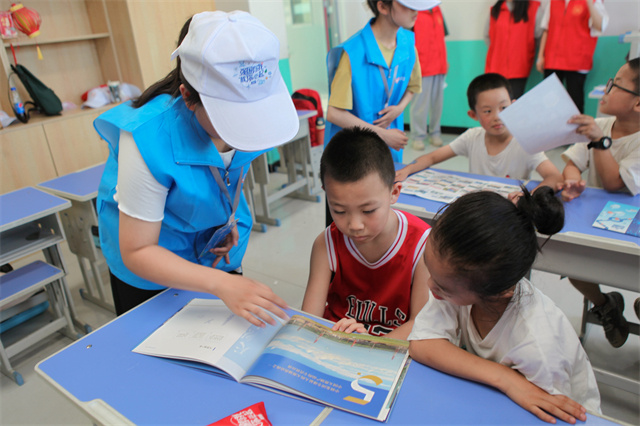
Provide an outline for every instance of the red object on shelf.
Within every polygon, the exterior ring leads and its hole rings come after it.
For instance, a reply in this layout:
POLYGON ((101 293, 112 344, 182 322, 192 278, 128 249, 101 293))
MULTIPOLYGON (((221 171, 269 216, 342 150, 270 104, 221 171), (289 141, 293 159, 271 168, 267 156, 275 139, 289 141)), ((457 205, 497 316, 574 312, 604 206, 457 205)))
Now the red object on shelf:
POLYGON ((16 28, 31 38, 38 36, 40 33, 41 18, 37 11, 24 6, 20 3, 12 4, 10 9, 16 28))
MULTIPOLYGON (((26 7, 20 3, 14 3, 9 10, 12 16, 16 28, 31 38, 37 37, 40 33, 41 18, 38 12, 33 9, 26 7)), ((38 59, 42 60, 43 59, 41 51, 38 45, 36 45, 38 59)), ((14 61, 16 61, 15 54, 14 52, 14 61)), ((13 45, 12 50, 13 52, 13 45)))

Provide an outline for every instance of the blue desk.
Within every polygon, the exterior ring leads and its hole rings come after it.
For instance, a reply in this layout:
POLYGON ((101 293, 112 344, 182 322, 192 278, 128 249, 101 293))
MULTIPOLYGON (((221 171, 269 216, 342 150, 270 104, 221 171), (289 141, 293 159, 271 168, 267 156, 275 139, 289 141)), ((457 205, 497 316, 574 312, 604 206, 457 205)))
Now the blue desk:
POLYGON ((12 271, 0 277, 0 307, 7 316, 21 315, 25 318, 31 318, 26 309, 36 309, 28 298, 43 290, 46 292, 54 319, 11 344, 3 340, 0 346, 0 362, 2 372, 12 378, 19 384, 23 383, 21 375, 12 369, 9 358, 21 352, 55 332, 60 331, 73 340, 78 337, 73 323, 88 331, 90 327, 78 321, 64 276, 66 269, 58 246, 64 239, 64 234, 57 214, 70 206, 68 201, 31 187, 27 187, 0 196, 0 264, 6 264, 38 252, 43 251, 46 262, 36 261, 12 271))
MULTIPOLYGON (((565 225, 561 232, 553 236, 545 245, 542 253, 537 256, 534 269, 590 281, 594 281, 632 291, 640 292, 640 238, 614 232, 593 228, 592 224, 607 202, 614 201, 631 205, 640 206, 640 195, 634 196, 624 193, 610 193, 601 189, 587 188, 579 198, 565 204, 565 225)), ((445 204, 402 193, 394 207, 407 211, 431 223, 435 215, 445 204)), ((459 172, 438 170, 445 173, 477 179, 519 185, 520 181, 459 172)), ((539 183, 531 181, 526 186, 532 190, 539 183)), ((546 240, 547 236, 539 236, 540 245, 546 240)))
POLYGON ((94 204, 105 165, 104 163, 92 167, 65 175, 39 184, 38 187, 53 194, 71 200, 71 207, 60 214, 71 252, 76 255, 85 284, 85 288, 80 290, 81 297, 115 313, 115 309, 108 295, 111 291, 106 291, 99 268, 105 261, 100 250, 96 247, 92 233, 92 227, 98 227, 98 219, 94 204))
MULTIPOLYGON (((561 232, 553 236, 545 243, 547 236, 541 235, 537 238, 540 245, 545 244, 542 252, 538 254, 533 269, 603 284, 640 293, 640 238, 596 228, 591 226, 608 201, 614 201, 640 207, 640 195, 632 196, 627 193, 612 193, 596 188, 587 188, 580 197, 564 204, 565 210, 565 225, 561 232)), ((431 223, 436 214, 445 204, 402 193, 394 207, 411 213, 431 223)), ((594 367, 598 381, 638 394, 640 388, 638 381, 610 373, 594 367)), ((438 170, 445 173, 479 179, 519 185, 519 181, 460 172, 438 170)), ((586 321, 595 322, 592 316, 588 315, 589 302, 585 298, 581 336, 585 333, 586 321)), ((531 191, 540 182, 530 181, 526 185, 531 191)), ((633 333, 638 334, 638 325, 630 322, 630 328, 633 333)), ((403 166, 396 164, 398 168, 403 166)))
MULTIPOLYGON (((269 418, 274 425, 310 425, 323 411, 323 406, 294 399, 176 364, 166 360, 133 353, 132 349, 194 297, 209 297, 204 294, 169 289, 40 363, 36 367, 37 373, 72 401, 98 424, 161 424, 206 425, 257 402, 264 401, 269 418)), ((447 375, 413 361, 387 424, 394 425, 426 424, 433 425, 453 424, 532 425, 546 424, 518 406, 503 394, 491 388, 447 375)), ((382 423, 337 410, 331 410, 322 425, 379 425, 382 423)), ((604 419, 589 414, 587 425, 613 424, 604 419)))

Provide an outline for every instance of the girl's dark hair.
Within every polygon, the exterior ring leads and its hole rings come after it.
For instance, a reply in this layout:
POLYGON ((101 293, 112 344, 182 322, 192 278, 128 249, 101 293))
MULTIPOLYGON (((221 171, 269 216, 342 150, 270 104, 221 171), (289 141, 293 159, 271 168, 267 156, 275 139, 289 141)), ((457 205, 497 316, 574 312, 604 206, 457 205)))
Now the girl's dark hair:
POLYGON ((376 17, 377 18, 379 14, 379 9, 378 11, 377 3, 380 1, 385 4, 390 8, 392 7, 393 0, 367 0, 367 3, 374 15, 374 22, 376 17))
MULTIPOLYGON (((513 18, 516 23, 521 21, 528 22, 528 16, 529 0, 517 0, 513 2, 513 8, 511 14, 513 18)), ((501 7, 505 0, 498 0, 491 9, 491 17, 497 20, 500 12, 501 7)))
POLYGON ((448 206, 442 215, 437 219, 429 238, 434 249, 440 258, 470 283, 470 289, 485 299, 501 294, 512 287, 528 273, 539 250, 536 232, 547 235, 552 235, 560 231, 564 225, 564 209, 560 200, 554 196, 553 189, 545 186, 540 188, 532 195, 522 186, 523 193, 516 205, 497 193, 483 191, 466 194, 448 206))
MULTIPOLYGON (((189 104, 196 105, 201 103, 199 95, 185 79, 181 71, 181 60, 179 56, 176 59, 176 67, 163 78, 150 86, 136 99, 132 103, 133 108, 139 108, 157 96, 163 94, 168 94, 175 98, 180 96, 180 85, 184 84, 189 94, 185 102, 189 104)), ((188 32, 189 27, 192 18, 189 18, 182 27, 179 36, 177 46, 180 45, 188 32)))
POLYGON ((385 143, 374 131, 360 127, 344 128, 334 135, 322 154, 320 166, 320 178, 323 185, 327 175, 339 182, 355 182, 374 172, 378 173, 383 181, 389 188, 393 187, 395 176, 395 167, 389 147, 385 143))
POLYGON ((636 93, 640 92, 640 57, 629 60, 627 63, 629 67, 634 74, 634 76, 632 80, 634 84, 636 93))

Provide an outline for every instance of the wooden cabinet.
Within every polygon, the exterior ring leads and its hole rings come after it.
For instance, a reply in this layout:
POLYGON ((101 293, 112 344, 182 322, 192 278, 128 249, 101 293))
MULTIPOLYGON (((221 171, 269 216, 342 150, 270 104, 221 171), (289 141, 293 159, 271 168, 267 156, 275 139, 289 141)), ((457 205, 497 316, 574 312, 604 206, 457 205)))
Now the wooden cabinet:
MULTIPOLYGON (((46 117, 34 113, 27 124, 19 123, 0 130, 0 193, 39 183, 105 161, 108 155, 107 146, 93 129, 93 120, 112 105, 94 110, 81 110, 81 94, 110 80, 134 84, 142 90, 166 75, 176 64, 170 60, 170 53, 175 49, 180 28, 189 17, 198 12, 215 9, 215 2, 211 0, 24 0, 24 5, 37 11, 42 19, 39 36, 31 39, 21 33, 17 39, 4 40, 4 47, 0 49, 0 109, 13 116, 9 96, 8 78, 11 72, 10 65, 14 62, 11 43, 18 63, 23 65, 55 92, 62 102, 71 102, 78 106, 77 110, 63 111, 62 116, 46 117), (43 60, 37 58, 36 44, 41 48, 43 60)), ((22 100, 30 100, 29 96, 14 75, 22 100)), ((14 1, 0 0, 0 10, 8 10, 14 1)))
MULTIPOLYGON (((11 44, 18 63, 23 65, 48 86, 52 88, 61 100, 81 105, 81 96, 85 91, 111 80, 121 80, 121 72, 112 37, 112 29, 106 7, 107 0, 27 0, 24 5, 37 11, 42 19, 39 36, 30 39, 21 32, 18 38, 4 41, 4 47, 0 53, 3 67, 0 88, 0 102, 4 111, 11 111, 8 95, 7 77, 11 71, 10 66, 14 61, 11 44), (36 44, 40 47, 44 60, 38 60, 36 44)), ((13 1, 0 0, 1 10, 9 10, 13 1)), ((30 98, 18 83, 19 90, 23 100, 30 98)))
POLYGON ((108 145, 102 141, 93 127, 93 120, 109 107, 105 107, 93 110, 82 110, 69 112, 60 117, 36 117, 27 124, 15 125, 0 131, 0 193, 5 193, 27 186, 33 186, 50 179, 106 161, 108 154, 108 145))

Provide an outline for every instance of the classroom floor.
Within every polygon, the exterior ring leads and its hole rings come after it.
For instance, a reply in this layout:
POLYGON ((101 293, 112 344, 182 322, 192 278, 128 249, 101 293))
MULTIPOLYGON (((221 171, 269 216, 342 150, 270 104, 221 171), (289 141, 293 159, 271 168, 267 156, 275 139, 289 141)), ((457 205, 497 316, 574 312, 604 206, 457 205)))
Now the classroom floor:
MULTIPOLYGON (((266 233, 253 232, 244 263, 245 274, 267 284, 293 307, 300 308, 307 280, 309 258, 312 242, 324 227, 324 200, 318 203, 285 198, 274 205, 271 213, 282 221, 280 227, 269 226, 266 233)), ((67 346, 71 340, 59 334, 11 359, 13 367, 22 374, 25 382, 23 386, 19 386, 4 375, 0 375, 0 425, 90 425, 91 421, 71 402, 56 391, 35 373, 34 368, 37 363, 67 346)), ((637 379, 640 375, 640 341, 638 336, 630 335, 626 344, 622 348, 614 349, 606 341, 601 327, 590 325, 588 331, 585 347, 594 365, 637 379)), ((551 274, 534 271, 531 280, 558 304, 578 331, 583 300, 567 280, 551 274)), ((113 314, 82 299, 78 291, 82 285, 82 279, 76 259, 63 243, 63 252, 69 273, 67 278, 79 317, 95 329, 112 320, 113 314)), ((635 425, 640 424, 640 396, 601 384, 602 408, 604 414, 620 421, 635 425)), ((438 166, 444 169, 466 171, 468 166, 466 158, 454 158, 438 166)), ((626 302, 625 316, 629 320, 638 321, 631 306, 638 294, 622 291, 626 302)), ((561 150, 557 149, 548 154, 557 167, 562 167, 561 150)), ((405 152, 405 162, 409 162, 422 153, 409 148, 405 152)), ((455 135, 444 135, 445 143, 451 142, 455 135)), ((272 183, 275 188, 279 183, 277 174, 272 183)), ((427 151, 434 149, 428 145, 427 151)), ((12 337, 3 335, 3 339, 12 337)))

